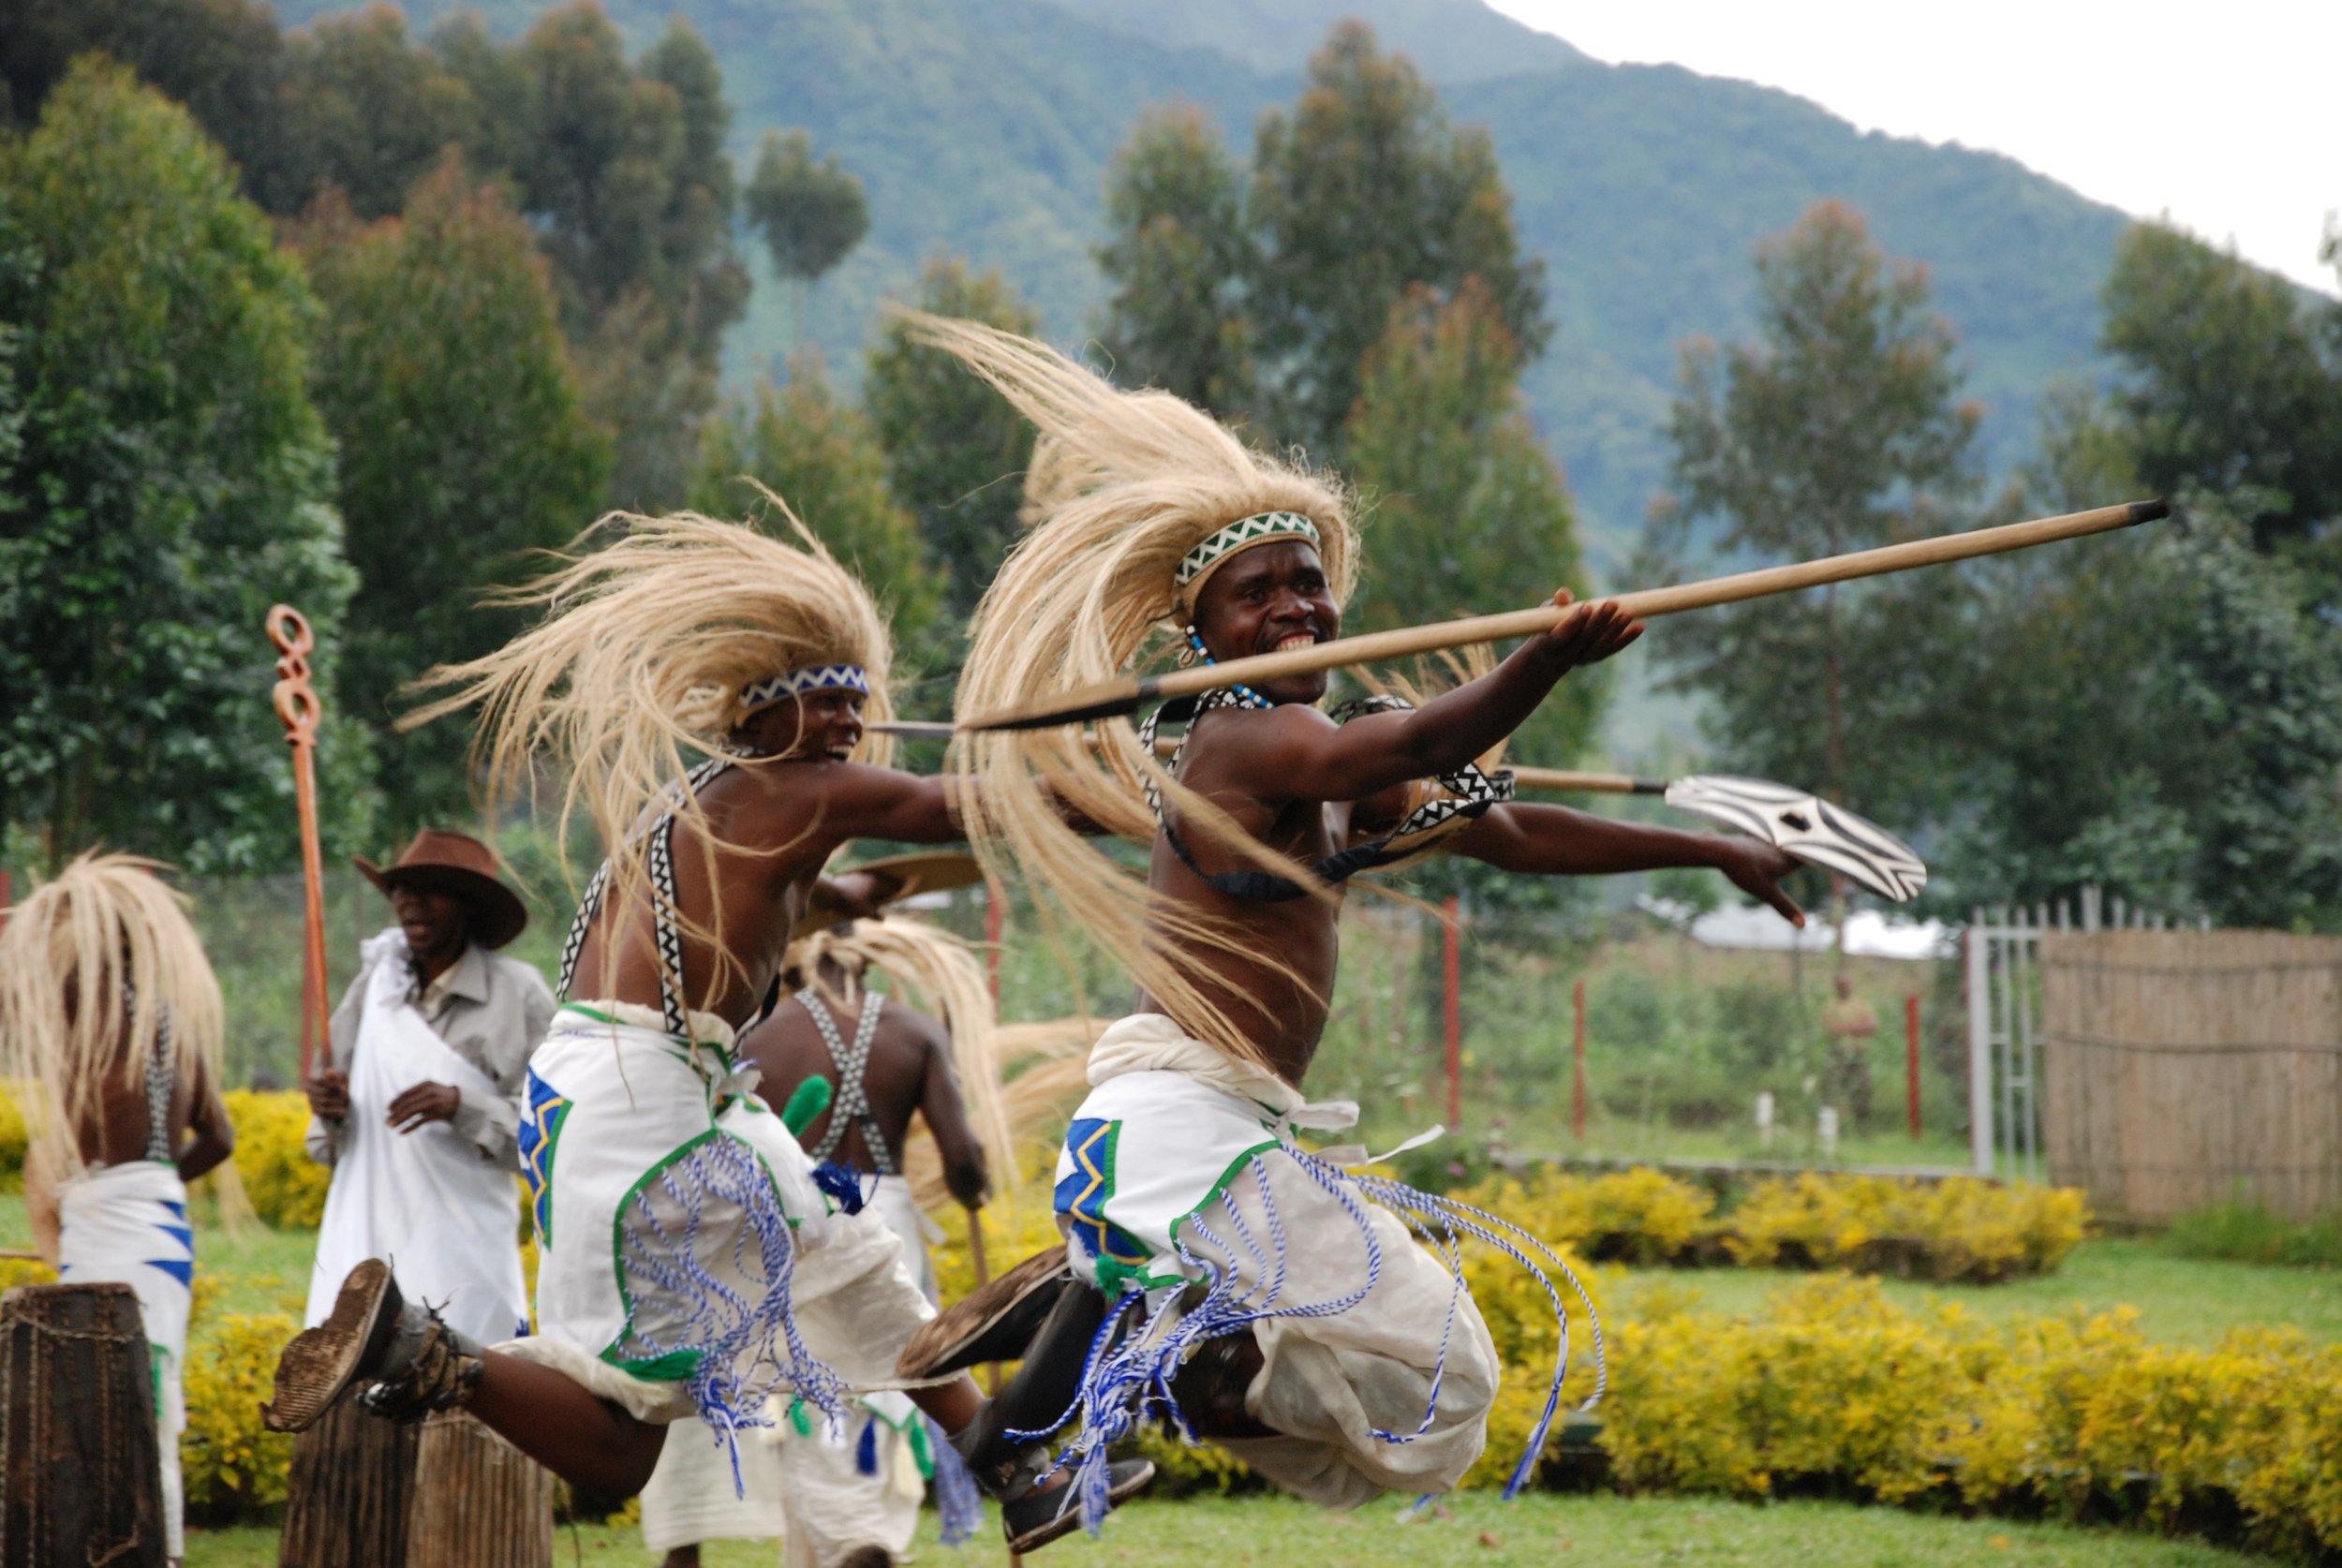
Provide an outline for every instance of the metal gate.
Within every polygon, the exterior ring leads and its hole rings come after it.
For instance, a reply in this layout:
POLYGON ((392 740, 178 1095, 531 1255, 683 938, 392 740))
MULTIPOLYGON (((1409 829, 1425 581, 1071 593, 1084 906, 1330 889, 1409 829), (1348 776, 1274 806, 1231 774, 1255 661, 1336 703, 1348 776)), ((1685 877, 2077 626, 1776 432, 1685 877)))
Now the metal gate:
POLYGON ((2039 938, 2045 930, 2165 929, 2172 924, 2167 917, 2128 907, 2119 895, 2107 899, 2096 886, 2082 888, 2078 912, 2066 901, 2025 908, 1976 908, 1964 936, 1972 1161, 1975 1174, 2038 1181, 2043 1165, 2039 1100, 2042 1028, 2038 954, 2039 938))

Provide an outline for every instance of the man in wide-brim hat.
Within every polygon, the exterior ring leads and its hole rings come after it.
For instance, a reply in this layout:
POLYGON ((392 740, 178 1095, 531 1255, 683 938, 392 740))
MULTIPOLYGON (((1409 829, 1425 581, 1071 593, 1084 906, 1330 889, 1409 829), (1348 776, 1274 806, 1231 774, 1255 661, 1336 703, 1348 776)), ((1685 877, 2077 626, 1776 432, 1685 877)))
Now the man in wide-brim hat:
POLYGON ((426 827, 387 868, 359 857, 355 865, 390 900, 397 924, 362 944, 363 964, 332 1019, 333 1061, 304 1086, 314 1113, 307 1142, 311 1158, 334 1166, 312 1283, 308 1321, 317 1324, 330 1311, 343 1276, 364 1257, 396 1256, 403 1277, 469 1334, 501 1339, 526 1326, 527 1311, 518 1250, 517 1134, 526 1066, 555 1011, 550 990, 534 967, 496 953, 522 932, 528 915, 487 845, 463 834, 426 827))

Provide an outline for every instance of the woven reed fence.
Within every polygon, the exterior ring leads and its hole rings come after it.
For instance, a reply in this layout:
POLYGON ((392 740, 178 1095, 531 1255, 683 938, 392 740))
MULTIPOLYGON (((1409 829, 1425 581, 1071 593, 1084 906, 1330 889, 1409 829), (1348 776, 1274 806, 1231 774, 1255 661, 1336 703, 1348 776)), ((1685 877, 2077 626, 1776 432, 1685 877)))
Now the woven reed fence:
POLYGON ((2045 933, 2039 961, 2044 1048, 2042 1129, 2051 1181, 2084 1187, 2100 1211, 2156 1220, 2242 1194, 2295 1221, 2342 1206, 2342 939, 2270 933, 2124 930, 2045 933))

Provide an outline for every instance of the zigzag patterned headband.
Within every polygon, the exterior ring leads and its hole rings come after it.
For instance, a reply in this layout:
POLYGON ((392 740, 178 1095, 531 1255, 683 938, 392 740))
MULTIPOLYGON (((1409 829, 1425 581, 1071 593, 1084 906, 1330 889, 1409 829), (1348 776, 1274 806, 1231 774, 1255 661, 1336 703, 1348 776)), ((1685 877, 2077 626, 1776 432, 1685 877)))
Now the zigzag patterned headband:
POLYGON ((739 700, 751 710, 786 698, 826 689, 842 689, 868 695, 870 689, 865 668, 849 662, 807 666, 742 687, 739 700))
POLYGON ((1175 571, 1175 585, 1183 590, 1243 550, 1288 537, 1307 539, 1313 546, 1321 541, 1318 527, 1307 517, 1291 511, 1270 511, 1241 518, 1214 532, 1183 556, 1175 571))

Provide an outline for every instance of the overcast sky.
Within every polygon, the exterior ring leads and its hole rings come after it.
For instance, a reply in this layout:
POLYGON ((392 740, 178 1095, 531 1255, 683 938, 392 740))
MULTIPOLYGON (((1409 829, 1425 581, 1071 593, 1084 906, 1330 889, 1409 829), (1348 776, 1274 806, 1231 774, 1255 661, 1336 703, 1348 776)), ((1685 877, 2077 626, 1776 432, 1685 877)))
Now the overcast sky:
POLYGON ((1977 0, 1953 7, 1874 0, 1489 0, 1498 9, 1608 62, 1671 62, 1707 75, 1744 79, 1807 96, 1862 128, 2000 152, 2089 196, 2142 217, 2160 214, 2266 267, 2333 294, 2336 274, 2317 258, 2326 215, 2342 205, 2342 0, 2223 0, 2219 5, 2092 0, 1977 0))

